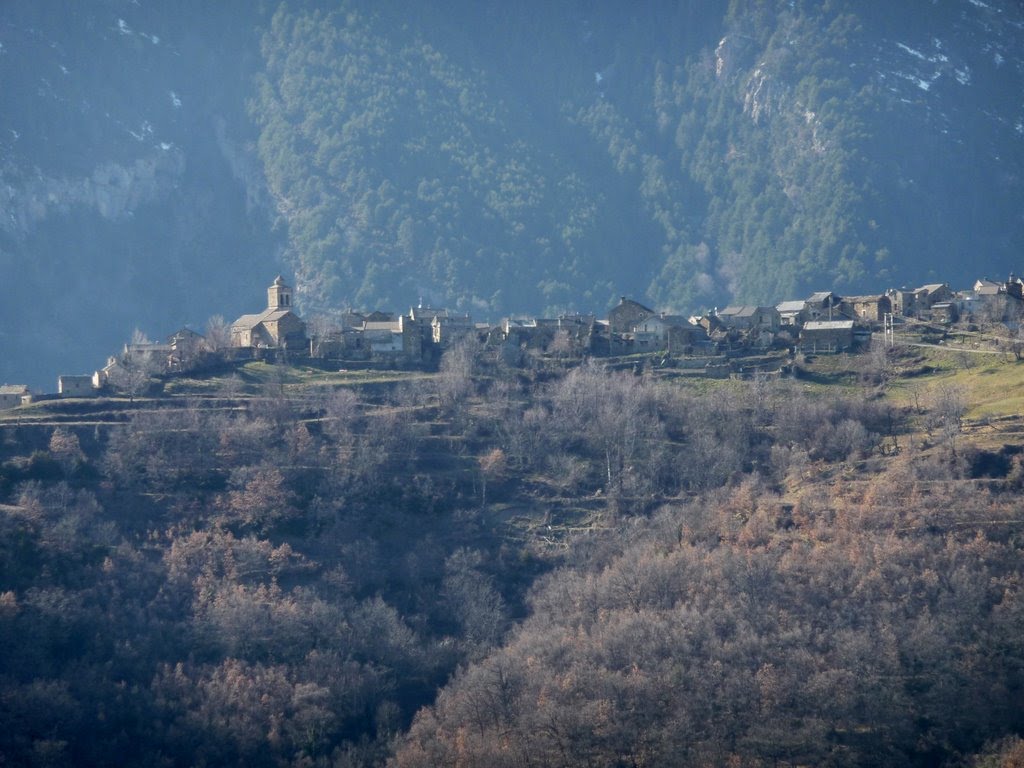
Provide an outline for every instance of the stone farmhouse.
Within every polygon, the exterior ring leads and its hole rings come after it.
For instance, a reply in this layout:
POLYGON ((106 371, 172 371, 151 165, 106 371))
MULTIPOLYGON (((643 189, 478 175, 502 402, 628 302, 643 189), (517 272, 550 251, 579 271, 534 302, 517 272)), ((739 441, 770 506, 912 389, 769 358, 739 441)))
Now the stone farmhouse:
POLYGON ((843 297, 840 306, 841 314, 851 319, 870 324, 881 324, 884 320, 885 316, 893 312, 892 301, 888 296, 883 294, 863 296, 843 297))
POLYGON ((834 320, 839 313, 842 302, 842 298, 831 291, 821 291, 813 293, 806 299, 802 318, 804 322, 822 320, 834 320))
POLYGON ((58 393, 59 397, 74 398, 91 397, 95 395, 97 389, 94 385, 94 377, 91 375, 62 375, 58 377, 58 393))
POLYGON ((806 304, 804 300, 787 300, 776 305, 776 310, 779 314, 780 322, 780 326, 784 328, 793 327, 799 327, 803 322, 803 318, 806 304))
POLYGON ((651 350, 662 350, 676 354, 692 354, 696 351, 706 349, 711 343, 706 329, 685 317, 663 313, 645 318, 632 329, 632 337, 636 351, 651 350))
POLYGON ((774 307, 767 307, 748 305, 732 305, 716 312, 718 318, 722 323, 723 327, 729 330, 739 330, 750 331, 754 330, 774 332, 780 327, 781 321, 779 311, 774 307))
POLYGON ((805 353, 832 353, 848 351, 853 348, 855 339, 854 332, 854 320, 812 320, 806 322, 800 332, 798 348, 805 353))
POLYGON ((623 296, 619 304, 608 312, 608 324, 611 332, 621 334, 630 332, 641 322, 647 318, 656 315, 656 311, 623 296))
POLYGON ((0 385, 0 410, 3 410, 17 407, 26 402, 26 398, 31 401, 31 394, 29 388, 25 385, 0 385))

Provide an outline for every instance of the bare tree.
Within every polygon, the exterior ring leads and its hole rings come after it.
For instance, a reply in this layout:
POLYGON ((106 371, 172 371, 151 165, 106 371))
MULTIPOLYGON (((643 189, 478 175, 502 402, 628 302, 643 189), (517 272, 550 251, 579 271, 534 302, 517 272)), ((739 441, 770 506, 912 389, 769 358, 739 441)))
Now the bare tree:
POLYGON ((205 336, 207 349, 212 352, 219 352, 231 346, 231 328, 222 315, 217 314, 211 317, 207 323, 205 336))
POLYGON ((462 339, 444 352, 441 361, 438 382, 438 392, 441 402, 447 406, 453 406, 471 393, 474 387, 473 380, 478 356, 481 350, 480 342, 473 334, 462 339))
POLYGON ((49 443, 49 452, 61 466, 66 478, 70 476, 80 466, 86 461, 86 456, 81 447, 78 435, 58 426, 52 434, 49 443))
POLYGON ((573 352, 573 341, 569 330, 565 328, 559 328, 556 332, 550 345, 549 350, 559 358, 563 358, 571 356, 573 352))
POLYGON ((342 330, 341 324, 333 317, 327 314, 321 313, 312 316, 307 319, 306 324, 307 333, 314 347, 320 343, 326 340, 339 337, 342 330))
POLYGON ((480 469, 481 487, 481 507, 486 507, 487 499, 487 488, 489 478, 495 478, 499 477, 506 467, 506 457, 504 451, 500 448, 495 448, 478 458, 478 464, 480 469))
POLYGON ((121 355, 116 357, 108 375, 108 382, 129 397, 130 402, 134 402, 134 398, 145 389, 151 377, 160 371, 160 362, 147 347, 152 342, 137 328, 133 333, 130 343, 126 345, 121 355))
POLYGON ((653 394, 643 381, 632 376, 608 373, 596 364, 588 363, 574 370, 555 386, 552 396, 553 409, 549 427, 562 436, 567 445, 580 441, 603 459, 603 471, 609 491, 621 492, 628 476, 632 481, 646 475, 650 467, 650 449, 659 431, 653 394))
POLYGON ((931 414, 928 423, 929 429, 937 431, 942 438, 949 446, 951 453, 956 454, 956 440, 963 428, 963 418, 967 410, 967 403, 965 393, 962 387, 955 385, 943 385, 933 395, 931 414))

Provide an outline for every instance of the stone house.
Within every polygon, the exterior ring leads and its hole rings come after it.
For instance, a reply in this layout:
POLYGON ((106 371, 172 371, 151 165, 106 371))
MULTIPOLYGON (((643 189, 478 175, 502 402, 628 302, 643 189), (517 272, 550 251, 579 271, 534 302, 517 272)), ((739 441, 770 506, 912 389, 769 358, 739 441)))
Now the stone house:
POLYGON ((801 330, 798 344, 798 348, 804 352, 823 353, 842 352, 851 349, 854 344, 854 320, 812 320, 806 322, 801 330))
POLYGON ((602 356, 611 356, 630 353, 632 345, 631 341, 625 338, 626 334, 613 332, 609 320, 597 320, 584 339, 585 344, 582 348, 592 354, 602 356))
POLYGON ((268 289, 268 306, 262 313, 243 315, 231 325, 232 346, 245 348, 252 347, 302 349, 306 346, 305 324, 293 311, 293 291, 279 275, 268 289))
POLYGON ((556 319, 536 318, 504 318, 498 327, 498 335, 504 343, 512 348, 538 350, 546 352, 553 343, 559 330, 559 324, 556 319))
POLYGON ((129 359, 155 373, 161 373, 171 369, 171 363, 173 350, 171 344, 148 342, 141 343, 129 343, 124 345, 122 359, 129 359))
POLYGON ((58 395, 61 397, 73 397, 78 398, 95 396, 97 392, 94 386, 94 375, 60 375, 58 378, 58 395))
POLYGON ((914 291, 904 287, 898 289, 892 288, 887 290, 885 294, 889 299, 892 307, 892 311, 895 315, 902 316, 912 316, 916 310, 916 295, 914 291))
POLYGON ((973 287, 974 293, 978 296, 995 295, 1001 292, 1002 288, 1002 284, 996 281, 993 281, 986 278, 983 278, 976 281, 973 287))
POLYGON ((206 337, 186 327, 181 329, 167 338, 167 344, 170 350, 167 357, 167 368, 171 371, 184 371, 192 369, 197 363, 202 355, 208 349, 206 337))
POLYGON ((805 308, 805 301, 801 300, 787 300, 776 305, 775 309, 779 313, 780 325, 783 328, 798 327, 803 324, 805 308))
POLYGON ((1024 283, 1012 273, 1005 282, 993 281, 986 278, 981 279, 976 282, 973 289, 975 294, 979 296, 1001 294, 1005 293, 1019 299, 1024 298, 1024 283))
POLYGON ((708 344, 709 338, 706 330, 699 325, 692 323, 687 317, 663 314, 646 318, 633 329, 633 338, 638 350, 650 349, 667 350, 672 353, 681 354, 693 353, 695 347, 708 344))
POLYGON ((710 337, 716 334, 720 334, 725 332, 726 328, 722 320, 716 314, 713 313, 701 316, 698 320, 698 324, 705 329, 705 331, 710 337))
POLYGON ((883 323, 886 314, 891 314, 893 311, 891 298, 883 294, 865 296, 843 297, 841 305, 841 311, 847 317, 863 323, 874 324, 883 323))
POLYGON ((757 330, 776 331, 780 326, 780 315, 776 307, 767 307, 748 305, 733 305, 717 312, 717 317, 728 330, 757 330))
POLYGON ((946 283, 941 284, 930 284, 922 286, 914 291, 914 314, 919 317, 927 317, 935 304, 955 301, 955 296, 946 283))
POLYGON ((932 322, 938 322, 944 324, 951 324, 957 322, 959 315, 958 306, 956 302, 938 302, 931 307, 930 314, 930 318, 932 322))
MULTIPOLYGON (((399 318, 401 323, 407 355, 413 360, 419 360, 431 352, 434 346, 434 320, 439 317, 446 318, 449 313, 444 309, 425 307, 422 304, 414 308, 410 308, 409 313, 399 318)), ((441 335, 445 335, 442 330, 441 335)))
POLYGON ((833 320, 839 315, 842 302, 842 297, 830 291, 814 292, 804 303, 804 312, 803 317, 804 321, 833 320))
POLYGON ((442 347, 446 347, 475 332, 476 328, 470 315, 458 315, 446 312, 436 314, 431 321, 431 337, 433 343, 442 347))
POLYGON ((396 355, 404 352, 403 326, 402 320, 394 320, 390 321, 366 321, 363 326, 362 333, 364 346, 374 355, 396 355))
POLYGON ((553 321, 552 340, 549 349, 560 355, 575 355, 580 354, 592 348, 597 320, 593 314, 577 313, 562 313, 553 321))
POLYGON ((2 385, 0 388, 0 410, 10 409, 22 405, 24 398, 30 398, 31 394, 29 388, 25 385, 2 385))
POLYGON ((620 298, 620 303, 608 312, 608 323, 611 333, 623 334, 628 333, 645 319, 656 314, 655 311, 624 296, 620 298))

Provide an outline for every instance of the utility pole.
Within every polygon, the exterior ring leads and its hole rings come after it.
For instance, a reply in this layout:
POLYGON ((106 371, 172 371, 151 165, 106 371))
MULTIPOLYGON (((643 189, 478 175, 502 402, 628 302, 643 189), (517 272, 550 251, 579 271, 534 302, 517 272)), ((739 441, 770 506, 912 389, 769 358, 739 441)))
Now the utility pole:
POLYGON ((884 339, 889 348, 894 348, 894 318, 893 313, 888 312, 884 313, 883 322, 884 339))

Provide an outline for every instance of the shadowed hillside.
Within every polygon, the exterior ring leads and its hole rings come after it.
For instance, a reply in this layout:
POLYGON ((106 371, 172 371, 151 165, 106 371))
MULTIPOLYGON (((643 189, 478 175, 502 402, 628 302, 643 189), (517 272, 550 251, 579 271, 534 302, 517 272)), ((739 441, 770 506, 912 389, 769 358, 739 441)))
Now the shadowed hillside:
POLYGON ((486 349, 464 346, 447 352, 437 373, 333 372, 249 362, 200 378, 167 378, 164 397, 48 401, 0 413, 0 751, 13 765, 442 765, 799 764, 951 766, 1024 728, 1017 703, 1024 683, 1019 494, 1024 484, 1019 411, 1000 394, 1019 386, 1022 364, 1003 359, 962 371, 951 354, 904 348, 888 355, 886 377, 856 356, 800 363, 796 378, 719 381, 662 370, 643 375, 549 359, 512 371, 486 349))

